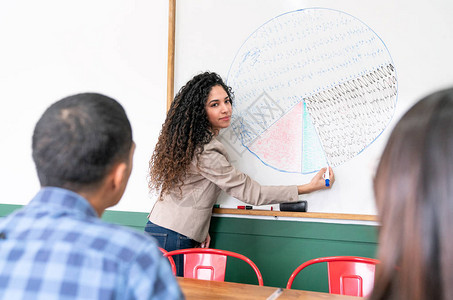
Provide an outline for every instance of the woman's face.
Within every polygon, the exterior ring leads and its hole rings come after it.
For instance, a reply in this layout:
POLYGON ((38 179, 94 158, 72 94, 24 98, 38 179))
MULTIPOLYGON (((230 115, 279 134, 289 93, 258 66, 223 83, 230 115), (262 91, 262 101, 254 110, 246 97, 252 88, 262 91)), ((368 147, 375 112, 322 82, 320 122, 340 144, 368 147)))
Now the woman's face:
POLYGON ((215 85, 211 90, 208 96, 205 107, 209 123, 211 124, 211 128, 214 134, 218 134, 219 130, 223 128, 227 128, 230 124, 232 111, 232 104, 230 99, 228 95, 224 89, 221 85, 215 85))

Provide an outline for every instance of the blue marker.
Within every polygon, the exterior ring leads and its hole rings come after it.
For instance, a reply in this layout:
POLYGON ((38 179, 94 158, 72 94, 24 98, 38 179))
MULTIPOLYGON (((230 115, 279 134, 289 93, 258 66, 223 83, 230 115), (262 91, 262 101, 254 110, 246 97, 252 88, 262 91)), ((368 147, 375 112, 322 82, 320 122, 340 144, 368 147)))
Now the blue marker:
POLYGON ((330 176, 329 171, 329 167, 328 165, 326 171, 324 175, 325 181, 325 186, 328 186, 326 187, 330 186, 330 176))

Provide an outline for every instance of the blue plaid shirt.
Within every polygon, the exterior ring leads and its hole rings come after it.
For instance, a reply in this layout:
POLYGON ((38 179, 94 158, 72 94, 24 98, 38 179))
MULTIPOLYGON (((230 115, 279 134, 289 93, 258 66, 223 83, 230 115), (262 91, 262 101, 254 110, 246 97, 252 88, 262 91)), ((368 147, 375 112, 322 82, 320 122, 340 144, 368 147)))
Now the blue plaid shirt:
POLYGON ((44 300, 59 299, 183 299, 182 294, 168 263, 159 250, 154 240, 134 230, 106 223, 99 219, 90 204, 78 194, 64 189, 49 187, 41 190, 28 205, 0 221, 0 299, 40 299, 44 300))

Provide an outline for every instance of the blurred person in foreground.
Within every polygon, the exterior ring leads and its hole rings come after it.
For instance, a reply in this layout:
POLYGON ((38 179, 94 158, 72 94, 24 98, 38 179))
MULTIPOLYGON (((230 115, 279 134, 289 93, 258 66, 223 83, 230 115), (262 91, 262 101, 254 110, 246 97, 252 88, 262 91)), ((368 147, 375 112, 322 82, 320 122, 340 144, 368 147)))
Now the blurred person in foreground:
POLYGON ((453 225, 453 87, 429 95, 418 102, 404 115, 393 130, 382 156, 375 178, 375 193, 379 217, 382 225, 380 231, 378 257, 381 263, 377 268, 375 285, 371 299, 409 299, 413 300, 430 299, 453 299, 453 241, 450 236, 453 225))

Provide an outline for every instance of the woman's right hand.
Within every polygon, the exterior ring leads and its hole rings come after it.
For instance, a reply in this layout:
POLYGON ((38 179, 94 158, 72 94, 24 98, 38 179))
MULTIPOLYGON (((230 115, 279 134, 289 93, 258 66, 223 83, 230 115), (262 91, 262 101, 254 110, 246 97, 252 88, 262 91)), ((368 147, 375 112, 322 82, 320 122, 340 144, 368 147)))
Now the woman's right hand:
POLYGON ((200 248, 209 248, 211 239, 209 233, 208 234, 204 242, 200 244, 200 248))
POLYGON ((316 174, 315 175, 310 182, 310 183, 298 186, 298 194, 305 194, 313 192, 318 190, 325 189, 330 189, 334 183, 335 181, 335 176, 333 171, 331 167, 329 167, 329 171, 330 185, 326 187, 325 183, 324 174, 328 168, 324 167, 316 174))

